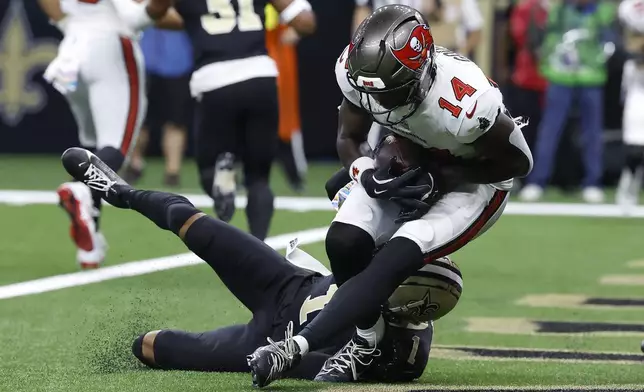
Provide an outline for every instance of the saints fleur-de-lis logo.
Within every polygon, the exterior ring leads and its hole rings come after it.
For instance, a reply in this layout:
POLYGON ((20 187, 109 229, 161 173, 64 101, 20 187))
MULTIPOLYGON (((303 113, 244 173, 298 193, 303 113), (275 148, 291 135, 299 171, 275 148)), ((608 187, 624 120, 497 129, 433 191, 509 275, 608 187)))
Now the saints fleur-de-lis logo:
POLYGON ((46 103, 46 94, 41 85, 35 83, 33 79, 35 72, 42 70, 54 59, 57 53, 57 45, 55 40, 49 39, 33 39, 29 22, 26 17, 22 0, 11 0, 10 6, 0 24, 0 115, 6 124, 13 126, 17 125, 27 113, 39 112, 46 103))

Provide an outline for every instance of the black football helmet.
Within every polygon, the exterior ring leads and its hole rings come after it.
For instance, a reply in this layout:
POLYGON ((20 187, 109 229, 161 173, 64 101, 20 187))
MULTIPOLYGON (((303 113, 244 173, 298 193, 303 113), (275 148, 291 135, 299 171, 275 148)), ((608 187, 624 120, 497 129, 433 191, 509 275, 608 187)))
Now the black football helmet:
POLYGON ((428 23, 418 10, 402 5, 387 5, 377 9, 361 23, 353 37, 348 51, 347 72, 349 83, 361 94, 361 106, 373 115, 381 115, 379 119, 374 117, 374 120, 384 125, 394 125, 401 122, 413 114, 427 94, 436 74, 434 59, 435 53, 433 38, 428 23))

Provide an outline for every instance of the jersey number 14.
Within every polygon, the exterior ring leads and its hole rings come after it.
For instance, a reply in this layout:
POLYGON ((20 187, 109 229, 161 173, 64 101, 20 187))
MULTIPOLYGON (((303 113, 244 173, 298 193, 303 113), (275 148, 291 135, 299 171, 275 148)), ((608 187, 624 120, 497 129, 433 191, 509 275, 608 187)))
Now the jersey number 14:
POLYGON ((203 28, 208 34, 213 35, 226 34, 232 32, 236 26, 241 32, 252 31, 258 31, 263 29, 263 25, 260 17, 255 11, 253 5, 253 0, 238 0, 238 10, 237 14, 230 0, 206 0, 208 10, 208 14, 201 16, 201 23, 203 28))

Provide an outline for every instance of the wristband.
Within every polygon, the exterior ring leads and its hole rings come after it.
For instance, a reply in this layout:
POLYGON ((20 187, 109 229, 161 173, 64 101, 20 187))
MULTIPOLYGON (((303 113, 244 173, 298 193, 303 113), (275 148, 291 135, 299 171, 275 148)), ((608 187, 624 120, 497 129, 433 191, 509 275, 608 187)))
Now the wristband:
POLYGON ((374 160, 368 157, 364 156, 356 159, 351 165, 349 171, 350 177, 356 181, 356 182, 361 183, 360 179, 363 172, 366 170, 375 168, 375 164, 374 160))
POLYGON ((282 23, 287 24, 291 22, 297 15, 304 11, 310 11, 312 8, 310 4, 307 0, 293 0, 285 9, 281 11, 280 15, 280 19, 282 23))

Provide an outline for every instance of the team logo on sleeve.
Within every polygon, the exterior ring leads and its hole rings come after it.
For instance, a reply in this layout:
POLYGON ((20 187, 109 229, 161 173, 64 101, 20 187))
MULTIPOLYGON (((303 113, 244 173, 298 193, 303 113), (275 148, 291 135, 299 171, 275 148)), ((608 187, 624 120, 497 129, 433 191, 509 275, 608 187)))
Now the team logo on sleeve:
POLYGON ((410 34, 410 36, 402 47, 397 49, 391 48, 392 53, 397 60, 406 67, 417 72, 421 69, 428 59, 430 47, 433 43, 433 38, 427 25, 423 24, 415 27, 410 34))

